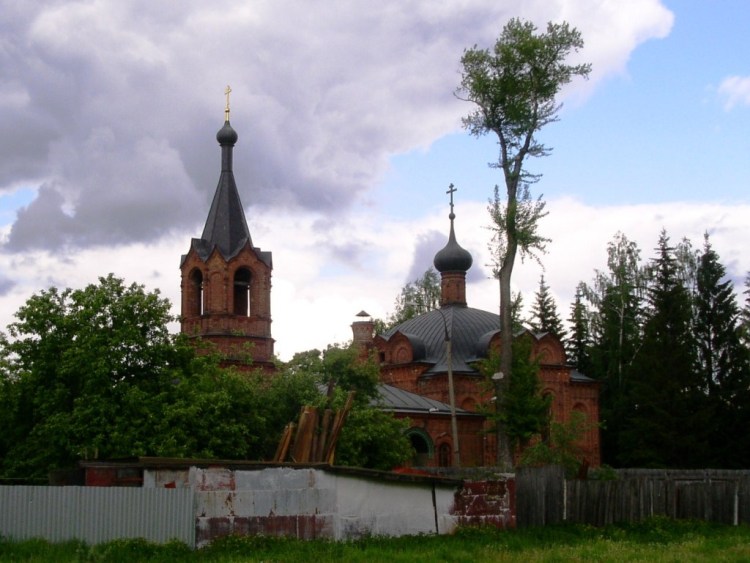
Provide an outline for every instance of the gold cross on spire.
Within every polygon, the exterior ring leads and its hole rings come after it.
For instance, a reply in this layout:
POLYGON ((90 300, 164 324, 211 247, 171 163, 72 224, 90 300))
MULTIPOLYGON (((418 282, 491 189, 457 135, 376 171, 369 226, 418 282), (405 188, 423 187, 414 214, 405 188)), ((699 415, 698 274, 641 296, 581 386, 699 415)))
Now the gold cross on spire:
POLYGON ((228 84, 224 92, 226 97, 225 116, 225 121, 227 122, 229 121, 230 111, 230 103, 229 101, 230 97, 230 93, 232 92, 231 88, 228 84))

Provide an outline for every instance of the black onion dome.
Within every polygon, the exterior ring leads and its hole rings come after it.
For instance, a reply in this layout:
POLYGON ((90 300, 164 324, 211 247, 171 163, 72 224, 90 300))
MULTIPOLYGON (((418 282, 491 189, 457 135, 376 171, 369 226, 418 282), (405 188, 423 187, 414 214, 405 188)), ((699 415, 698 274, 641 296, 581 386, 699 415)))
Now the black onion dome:
POLYGON ((436 269, 440 273, 452 271, 468 271, 472 265, 473 261, 471 254, 457 243, 454 230, 453 221, 455 216, 452 212, 449 216, 451 223, 449 240, 445 247, 436 254, 433 262, 436 269))
POLYGON ((223 127, 217 132, 216 137, 220 145, 235 145, 238 139, 238 135, 234 129, 231 126, 229 121, 225 121, 223 127))
POLYGON ((472 364, 486 355, 489 342, 486 335, 493 334, 499 329, 500 323, 499 316, 494 313, 464 306, 452 305, 433 310, 403 322, 384 333, 382 337, 387 341, 399 332, 412 342, 415 353, 414 360, 432 364, 431 368, 427 370, 426 374, 442 373, 447 371, 447 362, 445 337, 446 329, 452 341, 452 371, 459 373, 478 373, 472 364))

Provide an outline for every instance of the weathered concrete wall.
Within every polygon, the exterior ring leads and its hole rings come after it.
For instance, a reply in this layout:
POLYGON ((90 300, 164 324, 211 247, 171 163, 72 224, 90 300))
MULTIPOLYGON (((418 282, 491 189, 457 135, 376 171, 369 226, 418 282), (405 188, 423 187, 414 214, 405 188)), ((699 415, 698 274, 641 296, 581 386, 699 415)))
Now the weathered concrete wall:
POLYGON ((360 537, 366 534, 396 536, 436 533, 450 533, 455 530, 456 518, 451 512, 453 506, 455 487, 435 487, 433 504, 433 487, 427 483, 406 483, 370 481, 348 476, 336 476, 336 486, 338 502, 337 527, 337 539, 346 539, 360 537))
POLYGON ((254 469, 220 467, 144 469, 143 487, 190 488, 195 491, 196 545, 201 546, 220 536, 231 534, 285 535, 305 539, 322 538, 345 540, 370 535, 394 536, 453 532, 458 524, 489 524, 504 528, 515 526, 513 488, 505 482, 463 482, 450 479, 385 476, 372 472, 343 471, 332 468, 267 467, 254 469))

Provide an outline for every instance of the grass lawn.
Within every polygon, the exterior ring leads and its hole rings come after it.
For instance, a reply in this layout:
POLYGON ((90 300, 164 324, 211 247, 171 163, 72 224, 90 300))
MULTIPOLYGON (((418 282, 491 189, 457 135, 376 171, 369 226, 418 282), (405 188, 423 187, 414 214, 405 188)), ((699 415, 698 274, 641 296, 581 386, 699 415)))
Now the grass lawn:
POLYGON ((27 562, 82 562, 191 561, 212 562, 279 561, 323 563, 330 561, 379 561, 391 563, 422 561, 480 562, 489 561, 533 562, 550 561, 609 561, 678 562, 701 561, 750 561, 750 526, 733 527, 696 522, 674 521, 659 518, 636 524, 598 528, 576 525, 567 525, 523 530, 501 531, 493 529, 462 529, 452 536, 424 536, 397 538, 373 537, 351 542, 308 541, 263 537, 230 537, 219 540, 206 548, 193 551, 178 542, 165 545, 150 544, 142 540, 120 540, 92 546, 76 541, 54 544, 39 540, 14 542, 0 538, 0 561, 27 562))

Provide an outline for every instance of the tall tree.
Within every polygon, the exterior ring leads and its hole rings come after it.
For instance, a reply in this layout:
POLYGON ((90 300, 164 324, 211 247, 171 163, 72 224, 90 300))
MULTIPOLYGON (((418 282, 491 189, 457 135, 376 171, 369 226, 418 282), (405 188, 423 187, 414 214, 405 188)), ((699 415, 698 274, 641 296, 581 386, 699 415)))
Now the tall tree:
POLYGON ((747 272, 745 277, 743 294, 745 297, 740 313, 740 318, 739 322, 740 326, 740 333, 741 341, 746 348, 750 350, 750 272, 747 272))
POLYGON ((631 376, 632 384, 629 389, 629 408, 625 418, 627 426, 621 432, 619 461, 625 465, 653 467, 700 467, 705 461, 708 448, 708 424, 710 419, 700 379, 696 369, 696 348, 692 330, 692 307, 690 294, 684 285, 674 247, 670 247, 667 232, 661 231, 656 257, 652 262, 653 280, 649 288, 647 317, 644 326, 642 346, 637 356, 631 376))
MULTIPOLYGON (((475 47, 465 51, 462 57, 462 79, 455 95, 476 105, 476 109, 463 120, 464 126, 473 134, 478 136, 493 133, 497 136, 500 148, 497 166, 503 172, 507 199, 504 206, 500 205, 499 191, 496 186, 494 205, 491 201, 490 210, 498 244, 497 275, 499 282, 502 350, 501 371, 509 375, 512 367, 511 277, 517 253, 532 252, 543 248, 546 241, 537 231, 537 221, 544 213, 540 200, 531 200, 527 186, 537 178, 524 167, 526 158, 548 155, 549 150, 536 136, 543 127, 556 120, 559 107, 556 97, 562 87, 577 76, 587 77, 590 71, 589 64, 573 65, 566 63, 568 56, 583 47, 582 34, 565 23, 549 23, 545 32, 538 33, 533 23, 512 18, 504 27, 492 50, 475 47)), ((498 465, 509 468, 512 464, 511 451, 501 423, 498 428, 498 465)), ((496 392, 502 396, 510 377, 498 381, 496 392)))
POLYGON ((626 428, 624 421, 630 377, 633 370, 633 363, 640 349, 647 273, 640 263, 640 250, 637 244, 618 231, 607 247, 607 271, 596 271, 593 284, 581 286, 585 297, 590 304, 590 334, 592 341, 590 370, 589 374, 602 382, 600 401, 601 417, 604 423, 602 433, 602 456, 605 463, 615 464, 621 448, 619 441, 621 431, 626 428))
POLYGON ((591 376, 591 349, 592 345, 589 326, 590 320, 589 321, 590 314, 584 302, 585 284, 579 283, 576 289, 575 297, 571 307, 570 316, 568 320, 571 327, 571 331, 569 336, 565 341, 565 345, 568 362, 574 366, 581 372, 591 376))
POLYGON ((706 233, 703 252, 699 260, 696 272, 696 283, 694 333, 697 345, 699 374, 704 391, 708 396, 712 410, 710 420, 712 430, 711 457, 707 462, 720 467, 745 467, 750 461, 749 442, 743 432, 727 431, 733 428, 745 428, 750 408, 750 367, 748 351, 742 344, 739 326, 740 310, 737 304, 731 280, 726 278, 726 272, 706 233))
POLYGON ((560 318, 554 298, 551 294, 549 286, 545 282, 543 273, 540 277, 539 287, 534 297, 531 312, 532 315, 529 321, 531 328, 536 332, 549 332, 561 339, 565 337, 566 331, 560 318))

